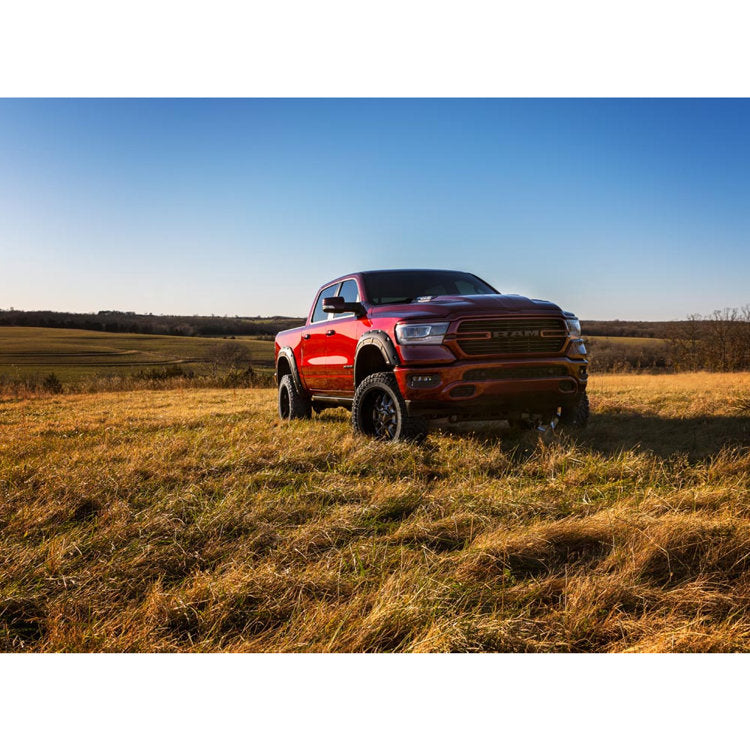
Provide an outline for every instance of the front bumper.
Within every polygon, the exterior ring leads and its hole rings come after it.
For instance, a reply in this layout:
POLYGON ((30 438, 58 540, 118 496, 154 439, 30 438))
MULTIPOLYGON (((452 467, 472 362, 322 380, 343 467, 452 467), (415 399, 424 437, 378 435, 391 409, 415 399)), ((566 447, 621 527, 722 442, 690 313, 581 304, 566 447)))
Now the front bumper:
POLYGON ((472 361, 434 367, 399 366, 393 370, 411 416, 440 417, 456 415, 496 419, 511 418, 527 414, 546 414, 575 401, 586 388, 588 360, 563 357, 552 358, 472 361), (411 376, 436 375, 440 381, 434 385, 415 384, 411 376))

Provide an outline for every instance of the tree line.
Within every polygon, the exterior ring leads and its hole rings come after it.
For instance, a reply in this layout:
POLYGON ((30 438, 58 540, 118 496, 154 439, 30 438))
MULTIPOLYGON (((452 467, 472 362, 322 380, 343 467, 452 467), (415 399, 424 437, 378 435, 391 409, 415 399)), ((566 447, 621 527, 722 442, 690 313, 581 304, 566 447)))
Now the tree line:
POLYGON ((612 320, 608 321, 590 320, 581 320, 582 329, 587 336, 628 337, 663 339, 667 337, 670 323, 657 321, 630 321, 612 320))
POLYGON ((750 369, 750 304, 740 308, 727 308, 716 310, 708 316, 690 315, 687 320, 670 324, 668 339, 670 346, 674 370, 692 370, 733 371, 750 369))
POLYGON ((740 308, 727 308, 716 310, 709 315, 692 314, 682 321, 658 322, 582 321, 582 328, 591 356, 591 371, 647 371, 666 372, 706 370, 719 372, 750 370, 750 304, 740 308), (638 337, 638 341, 629 341, 627 337, 638 337), (598 336, 608 339, 591 339, 598 336))
POLYGON ((0 326, 24 326, 79 329, 118 333, 133 333, 188 336, 274 335, 281 330, 304 324, 302 319, 277 316, 267 318, 257 317, 183 316, 142 314, 112 310, 93 313, 73 313, 49 311, 22 311, 12 310, 0 310, 0 326))

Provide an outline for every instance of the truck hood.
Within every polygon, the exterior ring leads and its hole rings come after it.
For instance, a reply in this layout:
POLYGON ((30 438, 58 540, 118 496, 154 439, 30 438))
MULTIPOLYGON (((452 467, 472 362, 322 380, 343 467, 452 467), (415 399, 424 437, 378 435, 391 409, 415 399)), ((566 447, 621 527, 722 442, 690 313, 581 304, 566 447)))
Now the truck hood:
POLYGON ((371 316, 381 316, 419 319, 429 317, 439 317, 445 319, 468 316, 493 314, 497 315, 527 313, 531 314, 548 313, 563 313, 560 307, 548 301, 532 299, 520 295, 506 294, 490 294, 486 295, 458 296, 437 296, 408 303, 378 306, 371 309, 371 316))

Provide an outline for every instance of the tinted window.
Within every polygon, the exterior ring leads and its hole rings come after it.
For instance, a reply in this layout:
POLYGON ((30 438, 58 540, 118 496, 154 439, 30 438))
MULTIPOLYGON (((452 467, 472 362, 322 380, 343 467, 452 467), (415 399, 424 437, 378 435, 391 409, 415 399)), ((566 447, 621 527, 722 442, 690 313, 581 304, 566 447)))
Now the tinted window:
POLYGON ((311 321, 312 322, 316 322, 328 319, 329 314, 323 311, 323 298, 336 296, 336 290, 340 284, 337 283, 324 288, 321 292, 318 297, 311 321))
MULTIPOLYGON (((464 295, 475 295, 479 292, 476 291, 476 285, 470 281, 465 279, 459 279, 455 281, 455 285, 457 289, 459 294, 464 295)), ((478 293, 484 293, 483 291, 478 293)))
POLYGON ((419 297, 447 295, 471 296, 485 294, 497 294, 497 291, 471 274, 447 271, 417 270, 413 271, 386 271, 365 273, 364 278, 368 300, 374 304, 383 304, 412 301, 419 297))
MULTIPOLYGON (((343 297, 345 302, 355 302, 359 301, 359 296, 357 284, 352 278, 343 282, 339 291, 339 296, 343 297)), ((352 313, 339 313, 333 316, 335 317, 339 317, 343 315, 352 315, 352 313)))

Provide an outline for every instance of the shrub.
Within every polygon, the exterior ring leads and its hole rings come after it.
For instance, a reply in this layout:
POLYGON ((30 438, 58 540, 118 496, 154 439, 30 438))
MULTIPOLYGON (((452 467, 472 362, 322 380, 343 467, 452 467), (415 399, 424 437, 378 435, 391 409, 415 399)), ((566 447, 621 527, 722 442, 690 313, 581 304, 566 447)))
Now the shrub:
POLYGON ((60 393, 64 390, 62 384, 54 372, 50 372, 42 381, 42 385, 43 389, 51 393, 60 393))
POLYGON ((136 380, 155 381, 164 381, 179 378, 184 378, 191 379, 195 376, 193 371, 187 370, 178 365, 170 365, 160 368, 151 368, 147 370, 140 370, 133 376, 136 380))

